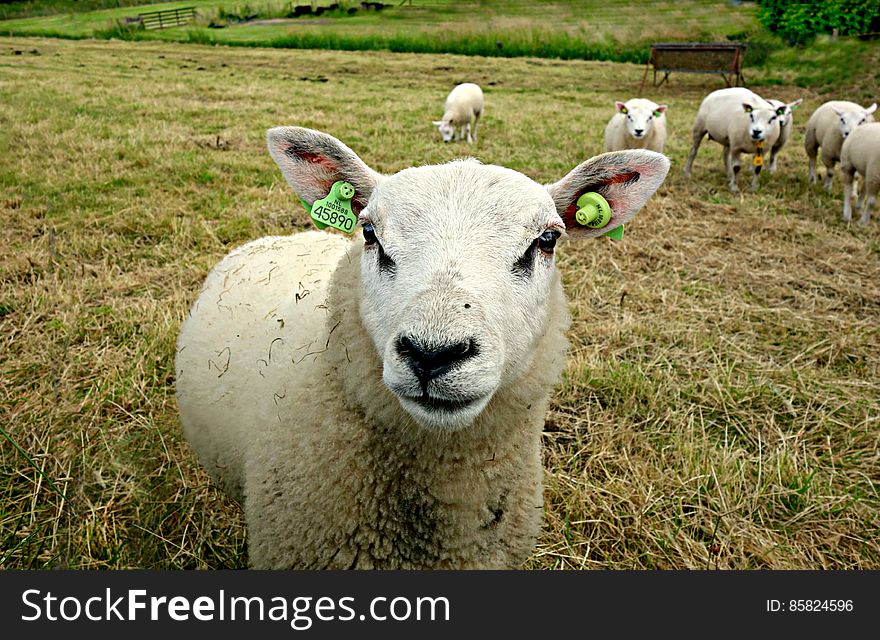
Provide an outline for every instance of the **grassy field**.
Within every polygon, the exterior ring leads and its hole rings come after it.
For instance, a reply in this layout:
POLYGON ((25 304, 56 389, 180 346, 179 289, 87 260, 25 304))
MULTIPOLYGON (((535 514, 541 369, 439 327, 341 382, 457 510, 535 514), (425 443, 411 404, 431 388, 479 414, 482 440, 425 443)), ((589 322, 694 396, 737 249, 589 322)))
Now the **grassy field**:
MULTIPOLYGON (((469 154, 549 183, 601 148, 602 131, 616 100, 635 96, 643 67, 599 62, 224 48, 156 42, 78 41, 2 38, 0 47, 0 205, 4 222, 0 229, 0 568, 233 568, 246 566, 245 532, 239 507, 216 491, 182 440, 173 395, 173 357, 176 332, 208 269, 226 252, 251 238, 306 229, 310 223, 264 148, 266 127, 295 123, 333 133, 383 173, 469 154), (442 145, 432 125, 451 86, 469 79, 486 89, 486 113, 476 146, 442 145)), ((562 243, 558 255, 574 317, 569 363, 548 417, 545 435, 546 517, 538 548, 526 568, 769 568, 880 569, 880 218, 863 229, 841 223, 841 184, 830 194, 807 184, 802 130, 808 115, 826 96, 792 84, 796 74, 779 69, 764 77, 767 96, 805 100, 776 176, 763 175, 759 192, 733 196, 727 191, 717 144, 705 142, 690 182, 682 176, 692 120, 702 95, 722 85, 718 77, 678 75, 650 96, 669 105, 671 174, 620 242, 562 243)), ((837 95, 862 101, 876 68, 849 72, 837 95)))
MULTIPOLYGON (((130 30, 117 25, 125 16, 133 16, 147 8, 114 8, 83 13, 37 16, 0 21, 0 34, 171 40, 207 44, 360 50, 386 49, 394 51, 512 56, 524 55, 645 62, 648 42, 659 40, 722 40, 739 37, 757 29, 753 5, 734 6, 722 0, 654 0, 610 3, 600 0, 514 1, 480 0, 463 2, 443 0, 417 1, 411 4, 391 3, 382 12, 360 10, 349 16, 345 9, 359 9, 360 2, 339 2, 343 9, 322 16, 284 19, 295 5, 311 4, 286 0, 197 0, 154 5, 150 9, 196 6, 199 17, 195 24, 159 31, 130 30)), ((753 58, 766 55, 760 44, 753 46, 753 58)), ((322 0, 315 5, 328 6, 331 0, 322 0)))

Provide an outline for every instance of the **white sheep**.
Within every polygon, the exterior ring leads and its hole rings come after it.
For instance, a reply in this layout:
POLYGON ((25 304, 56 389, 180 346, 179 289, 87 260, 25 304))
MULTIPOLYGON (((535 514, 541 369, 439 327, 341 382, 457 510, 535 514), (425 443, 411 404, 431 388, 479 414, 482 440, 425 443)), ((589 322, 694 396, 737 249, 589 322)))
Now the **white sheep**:
POLYGON ((389 177, 374 172, 344 144, 324 133, 296 127, 269 129, 268 148, 295 192, 309 205, 329 192, 336 180, 354 185, 353 208, 364 231, 360 242, 317 231, 255 240, 231 252, 210 273, 179 335, 176 361, 177 397, 184 434, 213 478, 243 505, 248 531, 249 563, 256 568, 512 568, 532 553, 543 515, 541 435, 550 396, 564 366, 569 314, 553 254, 557 237, 592 238, 630 219, 663 181, 670 164, 665 156, 641 149, 601 155, 584 162, 559 181, 544 187, 513 170, 469 160, 406 169, 389 177), (614 213, 606 227, 593 230, 576 223, 577 201, 586 191, 602 193, 614 213))
POLYGON ((768 166, 769 173, 775 173, 777 166, 777 158, 779 153, 789 140, 793 129, 793 112, 802 102, 802 98, 789 103, 773 99, 766 99, 777 110, 780 106, 785 108, 784 113, 780 120, 780 134, 771 150, 768 166))
POLYGON ((646 99, 634 98, 625 103, 620 101, 615 102, 616 112, 607 123, 604 136, 606 152, 627 149, 648 149, 662 153, 667 136, 666 118, 665 113, 668 107, 646 99))
POLYGON ((869 222, 871 209, 875 206, 880 183, 880 123, 861 124, 847 136, 842 146, 840 159, 842 178, 844 186, 844 202, 843 219, 850 223, 852 216, 852 204, 855 173, 861 175, 864 181, 864 189, 856 205, 856 210, 861 209, 862 213, 859 223, 864 226, 869 222))
POLYGON ((445 101, 444 114, 441 120, 432 122, 438 128, 445 143, 466 138, 468 143, 476 142, 478 121, 483 112, 484 104, 483 92, 477 84, 471 83, 462 83, 452 89, 445 101))
POLYGON ((827 171, 824 185, 827 190, 832 189, 834 168, 839 159, 844 139, 856 127, 873 121, 872 113, 877 109, 876 102, 866 109, 850 101, 830 101, 824 103, 813 112, 806 125, 804 145, 809 161, 809 183, 817 183, 816 162, 819 148, 821 148, 822 161, 827 171))
POLYGON ((751 188, 756 190, 765 154, 774 146, 780 134, 779 119, 784 113, 784 107, 775 108, 755 93, 741 86, 713 91, 702 101, 693 126, 693 144, 684 169, 685 175, 690 177, 693 163, 704 136, 708 134, 710 138, 723 146, 723 155, 729 188, 733 193, 739 190, 736 181, 737 175, 740 170, 740 153, 754 154, 754 171, 751 188))

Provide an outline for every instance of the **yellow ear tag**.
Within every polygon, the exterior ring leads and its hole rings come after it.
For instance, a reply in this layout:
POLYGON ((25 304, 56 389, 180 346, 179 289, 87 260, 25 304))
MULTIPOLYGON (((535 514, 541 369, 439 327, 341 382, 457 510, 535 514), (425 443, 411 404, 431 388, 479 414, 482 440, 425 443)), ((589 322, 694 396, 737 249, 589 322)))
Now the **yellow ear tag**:
POLYGON ((753 165, 756 167, 761 167, 763 164, 763 152, 764 144, 762 140, 756 144, 756 153, 753 159, 753 165))
MULTIPOLYGON (((590 192, 582 194, 577 201, 578 208, 575 214, 575 219, 578 224, 593 229, 600 229, 609 224, 613 214, 612 210, 606 199, 598 193, 594 192, 590 192)), ((620 240, 623 236, 623 225, 619 225, 605 234, 615 240, 620 240)))

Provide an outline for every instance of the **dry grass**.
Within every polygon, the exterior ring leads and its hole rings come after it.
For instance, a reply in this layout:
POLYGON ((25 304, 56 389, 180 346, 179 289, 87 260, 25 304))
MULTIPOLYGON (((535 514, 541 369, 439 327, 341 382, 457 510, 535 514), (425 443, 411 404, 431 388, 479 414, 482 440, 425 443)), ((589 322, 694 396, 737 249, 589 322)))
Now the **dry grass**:
MULTIPOLYGON (((308 224, 263 146, 266 127, 294 123, 331 131, 385 173, 469 153, 549 182, 601 148, 601 133, 615 100, 635 96, 642 69, 633 65, 358 53, 242 50, 165 44, 0 39, 0 177, 3 224, 0 228, 0 478, 0 566, 7 568, 245 567, 245 537, 239 508, 215 490, 180 438, 173 396, 173 349, 178 327, 208 268, 234 246, 259 235, 291 232, 308 224), (487 93, 487 113, 476 148, 440 144, 431 126, 451 85, 464 79, 482 83, 487 93)), ((621 242, 565 243, 558 253, 574 315, 569 366, 552 405, 546 429, 546 524, 530 568, 880 568, 880 450, 880 219, 863 230, 840 223, 841 197, 807 185, 801 133, 807 116, 823 99, 811 90, 778 85, 775 95, 806 98, 779 174, 763 181, 758 194, 728 194, 716 144, 704 143, 691 183, 681 176, 692 117, 703 94, 719 86, 718 78, 676 75, 657 98, 670 104, 672 173, 621 242)))

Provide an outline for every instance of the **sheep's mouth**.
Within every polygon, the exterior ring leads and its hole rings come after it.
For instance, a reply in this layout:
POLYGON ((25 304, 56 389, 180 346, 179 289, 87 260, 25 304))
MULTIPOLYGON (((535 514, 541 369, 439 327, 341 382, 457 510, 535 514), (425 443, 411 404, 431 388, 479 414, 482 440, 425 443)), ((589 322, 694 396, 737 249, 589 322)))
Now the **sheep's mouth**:
POLYGON ((452 399, 448 398, 442 398, 426 394, 421 396, 401 396, 405 399, 415 404, 428 411, 444 411, 454 413, 470 407, 482 399, 477 397, 457 398, 452 399))

